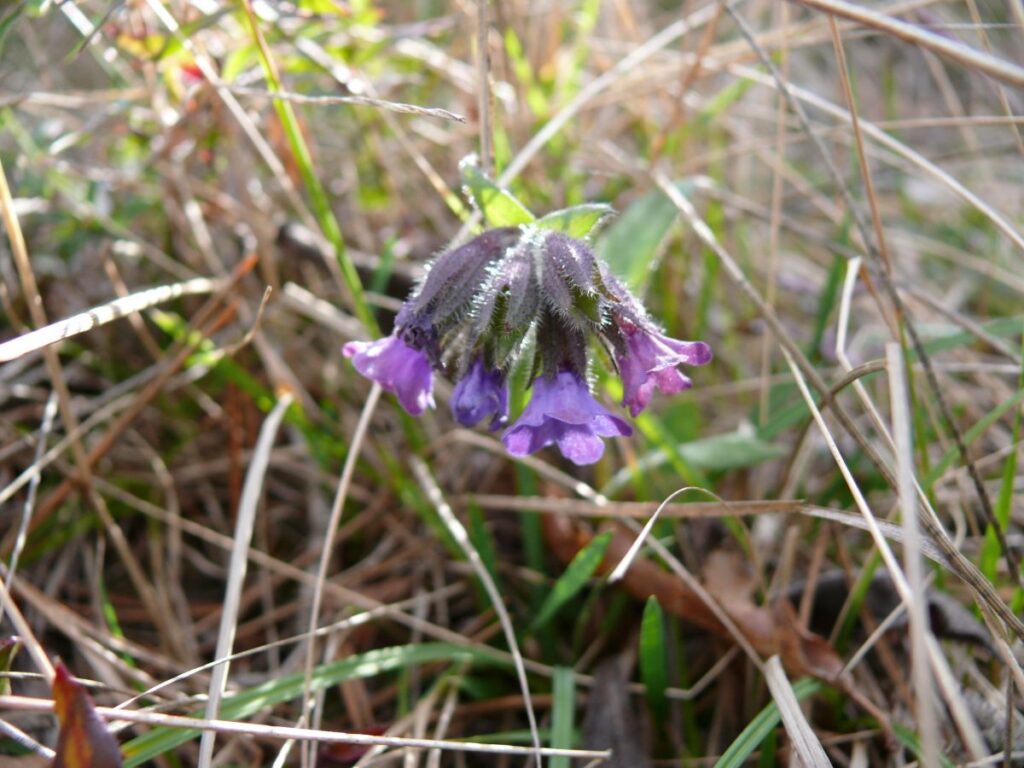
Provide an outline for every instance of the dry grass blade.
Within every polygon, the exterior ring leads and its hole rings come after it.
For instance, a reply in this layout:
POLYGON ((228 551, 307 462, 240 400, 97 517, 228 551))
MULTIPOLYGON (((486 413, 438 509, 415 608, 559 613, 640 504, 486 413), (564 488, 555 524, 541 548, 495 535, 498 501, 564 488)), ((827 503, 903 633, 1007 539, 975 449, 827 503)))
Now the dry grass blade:
POLYGON ((879 527, 878 522, 839 448, 821 413, 812 397, 802 374, 789 354, 787 349, 783 350, 800 392, 844 480, 852 495, 858 509, 862 515, 876 547, 902 600, 908 605, 913 598, 904 574, 879 527))
POLYGON ((557 113, 523 148, 502 173, 499 183, 506 185, 516 178, 542 147, 562 130, 569 121, 573 119, 586 104, 618 80, 692 30, 701 27, 716 17, 718 13, 717 3, 710 4, 671 24, 620 60, 610 69, 583 87, 576 96, 557 113))
POLYGON ((6 579, 6 567, 0 566, 3 572, 0 578, 0 597, 5 615, 10 621, 26 648, 38 670, 48 682, 52 680, 55 673, 53 665, 43 647, 32 630, 31 626, 22 614, 9 591, 6 579))
POLYGON ((491 122, 491 74, 489 0, 476 0, 476 14, 475 18, 476 36, 477 84, 477 106, 479 126, 480 154, 481 169, 489 176, 493 176, 493 130, 491 122))
MULTIPOLYGON (((539 753, 535 748, 501 744, 480 744, 458 741, 404 738, 302 728, 187 717, 144 711, 96 707, 97 714, 105 719, 188 730, 201 730, 222 734, 283 741, 292 740, 322 744, 347 744, 373 746, 386 746, 409 749, 437 749, 451 752, 474 753, 493 756, 502 755, 532 756, 539 753)), ((26 712, 47 713, 52 711, 54 702, 44 699, 7 695, 0 697, 0 709, 26 712)), ((607 751, 540 748, 539 757, 563 756, 576 759, 604 760, 610 755, 607 751)))
POLYGON ((886 348, 892 408, 892 420, 896 451, 898 490, 904 535, 904 559, 909 587, 913 597, 906 605, 910 618, 911 656, 917 721, 923 749, 922 761, 925 766, 938 765, 940 739, 933 692, 934 690, 929 654, 928 638, 931 632, 927 611, 926 583, 921 554, 921 539, 918 522, 913 465, 913 442, 909 398, 903 360, 903 350, 898 344, 888 343, 886 348))
MULTIPOLYGON (((674 498, 683 493, 693 490, 701 491, 713 497, 716 495, 705 489, 698 487, 690 486, 678 489, 668 496, 657 508, 645 524, 629 549, 609 575, 607 579, 609 583, 614 583, 622 579, 626 572, 631 566, 633 562, 663 511, 674 498)), ((729 506, 723 502, 723 506, 729 506)))
MULTIPOLYGON (((255 264, 254 259, 246 259, 237 266, 231 276, 194 316, 184 337, 160 363, 157 373, 151 378, 143 389, 134 396, 131 402, 107 431, 80 460, 76 457, 79 472, 88 477, 92 466, 111 450, 123 433, 142 411, 159 393, 171 377, 209 334, 222 325, 233 313, 232 308, 224 309, 224 303, 228 298, 228 293, 255 264)), ((73 477, 66 480, 44 498, 33 521, 33 526, 48 518, 69 496, 82 478, 73 477)), ((78 440, 70 439, 71 448, 77 451, 82 446, 78 440)), ((77 427, 65 430, 69 436, 79 435, 77 427)), ((52 353, 52 348, 44 347, 44 356, 52 353)), ((5 543, 6 550, 13 545, 5 543)))
MULTIPOLYGON (((621 764, 706 763, 744 751, 746 762, 843 765, 998 764, 1024 745, 1024 672, 1012 646, 1024 633, 1020 582, 1022 446, 1022 232, 1021 3, 968 0, 792 0, 786 3, 542 2, 194 2, 17 2, 0 12, 0 157, 5 181, 0 242, 0 613, 30 646, 0 680, 1 707, 0 754, 47 761, 46 669, 55 652, 92 679, 131 760, 187 765, 354 766, 597 764, 605 753, 537 749, 540 744, 596 748, 590 715, 602 709, 609 660, 623 660, 606 712, 630 713, 621 764), (632 436, 610 439, 595 466, 576 466, 565 451, 580 425, 537 428, 533 454, 510 457, 507 447, 544 405, 537 369, 507 365, 509 432, 462 426, 476 362, 505 360, 507 341, 555 368, 566 354, 602 410, 634 427, 632 436), (405 324, 404 300, 434 272, 429 260, 480 227, 479 207, 492 228, 536 216, 534 279, 452 313, 425 300, 422 327, 405 324), (565 228, 605 262, 595 294, 555 297, 581 311, 559 335, 560 313, 502 335, 521 290, 547 293, 561 275, 547 269, 548 226, 565 228), (589 312, 617 290, 609 274, 644 296, 645 315, 666 337, 706 341, 714 356, 707 366, 662 370, 619 310, 589 312), (433 392, 436 407, 408 419, 403 360, 433 392), (495 181, 461 188, 460 160, 474 153, 495 181), (579 355, 576 330, 593 322, 611 333, 579 355), (362 341, 367 358, 347 359, 339 345, 362 341), (553 590, 560 609, 532 623, 553 590)), ((490 279, 514 258, 507 252, 487 267, 490 279)))
MULTIPOLYGON (((57 410, 57 394, 52 392, 47 401, 39 434, 34 460, 29 469, 31 473, 21 518, 19 522, 13 548, 6 572, 7 581, 4 587, 5 593, 9 594, 11 583, 16 576, 19 560, 27 539, 27 533, 42 475, 42 459, 47 439, 52 429, 57 410)), ((0 621, 3 616, 3 609, 0 607, 0 621)))
POLYGON ((793 2, 851 20, 921 47, 1009 85, 1024 87, 1024 67, 954 42, 933 32, 883 14, 863 5, 839 0, 790 0, 793 2))
POLYGON ((536 754, 537 768, 542 768, 540 736, 523 660, 512 622, 498 588, 469 537, 468 533, 445 500, 425 463, 414 455, 411 459, 414 474, 452 536, 469 561, 477 577, 481 581, 499 619, 513 658, 522 693, 524 705, 536 754))
POLYGON ((283 91, 277 92, 249 88, 225 86, 230 92, 236 95, 288 101, 295 103, 317 106, 327 106, 344 104, 369 106, 400 113, 417 115, 465 123, 466 119, 462 116, 441 108, 431 108, 362 96, 307 95, 283 91))
POLYGON ((184 296, 209 293, 218 290, 221 281, 204 278, 197 278, 181 283, 156 287, 124 297, 37 329, 0 344, 0 363, 8 362, 45 347, 123 317, 184 296))
MULTIPOLYGON (((830 390, 816 368, 812 366, 760 294, 753 286, 735 260, 720 244, 712 231, 697 213, 691 202, 662 173, 654 172, 652 176, 658 186, 675 205, 703 243, 708 246, 725 268, 727 274, 734 283, 754 304, 782 346, 792 370, 800 372, 799 383, 806 378, 820 394, 827 396, 830 390)), ((956 548, 940 528, 929 518, 925 518, 935 541, 943 550, 956 574, 976 592, 979 600, 986 601, 1017 637, 1024 637, 1024 621, 1013 612, 975 565, 956 548)), ((836 401, 831 408, 845 431, 854 438, 888 483, 895 486, 895 479, 887 462, 880 457, 876 449, 864 436, 861 430, 842 406, 836 401)), ((813 413, 817 412, 816 406, 809 400, 813 413)))
POLYGON ((779 711, 782 722, 791 741, 795 753, 800 763, 808 768, 817 768, 832 765, 820 741, 807 720, 787 678, 779 656, 773 656, 765 661, 763 669, 766 682, 779 711))
MULTIPOLYGON (((320 611, 336 536, 350 488, 354 471, 382 391, 381 386, 374 382, 368 395, 352 438, 336 491, 323 541, 309 615, 308 630, 308 643, 305 655, 305 676, 301 722, 308 723, 312 719, 314 702, 310 694, 315 663, 316 641, 315 631, 319 622, 320 611)), ((309 760, 308 752, 304 752, 303 759, 309 760)))
MULTIPOLYGON (((294 400, 291 394, 285 391, 280 397, 261 428, 245 480, 236 520, 233 545, 227 575, 227 588, 224 599, 214 659, 225 660, 215 667, 210 682, 206 715, 207 719, 218 719, 220 701, 225 689, 230 663, 227 659, 232 653, 237 626, 239 603, 249 560, 249 551, 272 448, 285 413, 294 400)), ((213 758, 215 732, 209 730, 203 734, 197 766, 208 768, 213 758)))

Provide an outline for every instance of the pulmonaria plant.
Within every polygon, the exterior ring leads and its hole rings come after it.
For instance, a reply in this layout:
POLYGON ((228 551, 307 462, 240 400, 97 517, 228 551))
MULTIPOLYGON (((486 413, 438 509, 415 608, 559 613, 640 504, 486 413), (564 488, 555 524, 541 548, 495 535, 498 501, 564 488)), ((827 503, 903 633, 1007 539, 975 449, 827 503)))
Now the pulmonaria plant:
POLYGON ((529 365, 532 398, 519 418, 501 437, 511 455, 526 455, 554 443, 568 460, 581 465, 595 462, 603 455, 605 437, 631 435, 629 422, 600 405, 592 396, 587 377, 590 341, 595 338, 623 379, 623 404, 634 418, 648 405, 655 389, 670 395, 692 386, 690 379, 678 370, 678 365, 704 365, 712 358, 708 345, 699 341, 681 341, 665 336, 638 300, 578 236, 587 232, 610 210, 603 206, 581 206, 536 220, 508 194, 492 186, 482 189, 506 207, 502 218, 517 225, 491 228, 463 245, 438 256, 399 313, 392 336, 373 342, 349 342, 343 349, 360 373, 394 394, 409 413, 416 416, 432 405, 433 371, 445 373, 457 382, 450 403, 454 418, 467 428, 489 418, 492 431, 507 423, 510 373, 522 359, 529 365))

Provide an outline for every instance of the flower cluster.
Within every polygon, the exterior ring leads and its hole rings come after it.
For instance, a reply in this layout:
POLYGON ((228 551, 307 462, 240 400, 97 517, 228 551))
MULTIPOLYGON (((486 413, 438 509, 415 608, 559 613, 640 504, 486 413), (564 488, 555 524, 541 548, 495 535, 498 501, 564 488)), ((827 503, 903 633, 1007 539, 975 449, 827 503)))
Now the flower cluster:
POLYGON ((521 360, 529 366, 532 397, 519 419, 501 437, 511 455, 525 455, 555 443, 566 458, 580 465, 596 462, 604 452, 603 437, 631 435, 629 423, 594 400, 587 381, 589 339, 596 338, 623 380, 623 404, 634 418, 648 405, 655 389, 670 395, 692 386, 690 379, 677 369, 680 364, 705 365, 712 357, 705 342, 675 340, 664 335, 640 303, 583 242, 557 230, 526 224, 488 230, 465 244, 440 255, 400 311, 392 336, 373 342, 349 342, 343 349, 360 373, 394 394, 409 413, 417 416, 433 404, 433 371, 445 372, 457 382, 450 403, 454 418, 466 427, 490 418, 491 431, 507 425, 509 405, 509 374, 521 360))

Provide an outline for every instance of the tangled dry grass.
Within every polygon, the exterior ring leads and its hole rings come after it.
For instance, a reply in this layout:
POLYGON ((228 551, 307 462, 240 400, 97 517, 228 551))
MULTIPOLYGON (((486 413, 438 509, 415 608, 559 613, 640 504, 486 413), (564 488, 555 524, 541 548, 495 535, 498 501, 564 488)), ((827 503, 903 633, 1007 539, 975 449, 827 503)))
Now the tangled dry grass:
MULTIPOLYGON (((1024 271, 1024 12, 1018 2, 964 0, 628 3, 617 0, 471 2, 134 0, 119 3, 22 0, 0 5, 0 307, 0 495, 4 630, 24 643, 0 698, 3 764, 47 764, 56 741, 49 701, 54 656, 87 681, 130 765, 745 765, 1010 764, 1024 760, 1020 448, 1024 271), (551 451, 513 462, 493 435, 456 428, 444 403, 414 422, 340 358, 341 343, 385 331, 429 258, 481 225, 461 187, 458 163, 470 154, 536 213, 584 202, 609 202, 621 213, 593 243, 676 337, 707 339, 716 355, 689 393, 656 402, 593 468, 577 469, 551 451)), ((598 360, 594 391, 609 406, 622 396, 598 360)))

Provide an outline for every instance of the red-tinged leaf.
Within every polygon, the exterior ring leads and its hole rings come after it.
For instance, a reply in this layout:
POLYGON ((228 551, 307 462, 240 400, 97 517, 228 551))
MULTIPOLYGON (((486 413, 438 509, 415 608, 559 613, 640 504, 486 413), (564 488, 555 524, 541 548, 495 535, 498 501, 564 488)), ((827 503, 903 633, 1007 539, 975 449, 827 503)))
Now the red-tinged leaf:
POLYGON ((80 684, 76 682, 64 665, 58 662, 52 688, 55 712, 60 724, 60 732, 52 768, 119 768, 123 765, 118 744, 97 714, 90 696, 80 684))

